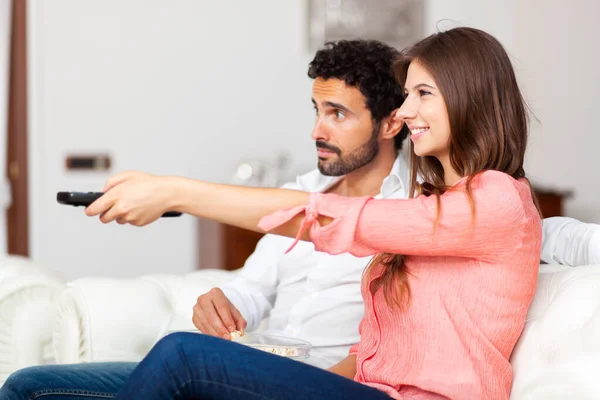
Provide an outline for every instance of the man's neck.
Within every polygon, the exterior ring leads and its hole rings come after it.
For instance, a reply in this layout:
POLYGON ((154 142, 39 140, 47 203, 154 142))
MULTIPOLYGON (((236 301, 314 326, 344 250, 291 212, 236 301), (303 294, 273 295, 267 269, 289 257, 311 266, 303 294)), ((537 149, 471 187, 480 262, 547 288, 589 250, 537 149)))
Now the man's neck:
POLYGON ((384 179, 390 174, 397 155, 395 149, 392 148, 391 151, 381 149, 373 161, 366 165, 348 174, 327 192, 344 196, 355 197, 370 196, 374 196, 380 193, 381 187, 384 179))

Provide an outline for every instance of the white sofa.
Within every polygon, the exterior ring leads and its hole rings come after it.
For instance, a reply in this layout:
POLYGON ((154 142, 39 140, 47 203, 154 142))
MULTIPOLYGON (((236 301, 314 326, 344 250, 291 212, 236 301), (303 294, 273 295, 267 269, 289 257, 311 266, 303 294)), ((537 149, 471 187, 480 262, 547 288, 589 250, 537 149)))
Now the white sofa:
POLYGON ((195 329, 191 321, 192 309, 198 296, 232 278, 236 272, 220 270, 201 270, 184 275, 162 274, 148 275, 133 279, 87 278, 70 282, 58 300, 52 340, 55 358, 58 363, 73 363, 99 361, 139 361, 160 338, 170 331, 195 329))
POLYGON ((4 382, 8 375, 18 369, 29 366, 53 363, 54 359, 51 344, 51 336, 54 317, 54 301, 62 290, 64 286, 59 279, 49 272, 43 267, 26 258, 1 254, 0 259, 0 385, 4 382))
POLYGON ((573 268, 555 265, 542 265, 535 296, 528 313, 526 326, 513 353, 511 360, 514 375, 512 399, 600 399, 600 386, 597 382, 597 375, 600 370, 600 264, 573 268))
MULTIPOLYGON (((156 341, 171 330, 194 329, 191 321, 192 309, 198 295, 232 277, 234 273, 215 270, 203 270, 183 276, 165 275, 152 275, 131 280, 97 279, 84 279, 73 282, 64 292, 59 302, 60 307, 53 339, 57 362, 65 363, 115 360, 132 361, 141 359, 156 341)), ((600 389, 595 376, 600 369, 600 265, 573 268, 556 265, 542 265, 537 292, 529 313, 526 327, 511 360, 514 370, 513 399, 600 399, 600 389)))
MULTIPOLYGON (((13 370, 31 365, 101 361, 139 361, 157 341, 170 330, 194 329, 191 319, 193 305, 199 295, 233 277, 235 272, 212 270, 197 271, 186 275, 158 274, 132 279, 87 278, 74 281, 65 285, 39 265, 24 258, 0 256, 0 385, 13 370)), ((563 219, 547 225, 544 259, 562 263, 594 264, 573 268, 556 265, 542 265, 537 291, 528 315, 528 322, 511 360, 514 370, 513 399, 600 399, 600 385, 596 384, 596 374, 600 367, 600 226, 591 224, 580 224, 563 219)))

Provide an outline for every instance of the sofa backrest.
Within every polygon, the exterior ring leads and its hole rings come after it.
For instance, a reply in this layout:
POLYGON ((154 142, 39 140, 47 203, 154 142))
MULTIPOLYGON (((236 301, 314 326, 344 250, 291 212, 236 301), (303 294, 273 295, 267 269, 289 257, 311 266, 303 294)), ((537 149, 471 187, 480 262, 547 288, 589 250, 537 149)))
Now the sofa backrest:
POLYGON ((574 268, 556 265, 541 265, 538 284, 534 298, 528 314, 525 328, 512 355, 513 377, 512 399, 562 399, 566 398, 589 399, 600 399, 600 386, 597 381, 599 377, 591 375, 600 370, 600 265, 581 266, 574 268))

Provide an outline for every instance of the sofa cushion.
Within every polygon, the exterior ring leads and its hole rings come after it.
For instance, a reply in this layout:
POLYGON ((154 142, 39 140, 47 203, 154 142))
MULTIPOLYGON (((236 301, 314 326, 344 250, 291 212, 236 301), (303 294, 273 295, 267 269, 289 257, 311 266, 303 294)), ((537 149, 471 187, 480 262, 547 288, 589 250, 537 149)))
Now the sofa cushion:
POLYGON ((592 398, 600 398, 600 388, 595 379, 586 378, 586 371, 597 371, 600 364, 600 265, 581 266, 576 268, 554 265, 541 265, 538 284, 532 304, 528 313, 526 325, 511 358, 514 376, 512 395, 512 399, 545 399, 556 398, 564 399, 565 390, 579 391, 575 397, 579 399, 592 398))

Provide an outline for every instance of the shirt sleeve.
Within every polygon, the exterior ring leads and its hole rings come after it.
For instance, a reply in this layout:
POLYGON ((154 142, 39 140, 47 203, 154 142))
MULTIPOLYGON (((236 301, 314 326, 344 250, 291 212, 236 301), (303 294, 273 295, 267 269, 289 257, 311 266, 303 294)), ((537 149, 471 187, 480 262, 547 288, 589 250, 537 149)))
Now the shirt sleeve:
POLYGON ((458 185, 440 196, 439 205, 436 196, 420 196, 414 199, 389 199, 375 200, 369 197, 353 198, 327 194, 311 194, 309 205, 273 214, 261 220, 260 228, 268 230, 287 221, 300 212, 305 211, 305 216, 301 229, 309 229, 311 239, 317 250, 333 254, 348 252, 359 257, 383 253, 416 255, 471 257, 493 260, 507 249, 513 248, 521 242, 526 229, 518 229, 529 223, 536 225, 530 228, 541 231, 541 223, 527 218, 521 195, 517 187, 518 182, 508 175, 497 171, 487 171, 474 178, 471 187, 475 210, 474 219, 470 202, 464 187, 458 185), (334 219, 328 225, 320 226, 317 219, 320 214, 334 219))
MULTIPOLYGON (((258 328, 263 319, 269 315, 274 305, 277 294, 277 286, 279 282, 279 263, 285 248, 289 246, 289 238, 268 234, 259 240, 254 251, 246 261, 235 278, 221 287, 225 295, 240 312, 247 323, 246 331, 252 331, 258 328)), ((299 190, 303 189, 297 182, 287 182, 282 188, 299 190)))
POLYGON ((600 225, 587 223, 582 222, 572 218, 562 217, 553 217, 544 219, 543 224, 543 236, 541 258, 544 262, 551 264, 559 263, 564 265, 575 266, 595 264, 600 264, 600 225))
POLYGON ((258 243, 255 250, 245 263, 235 278, 221 287, 225 295, 240 312, 247 322, 247 330, 251 331, 257 328, 262 320, 269 314, 274 304, 278 279, 278 269, 277 265, 285 247, 284 247, 290 240, 272 235, 265 235, 258 243))

